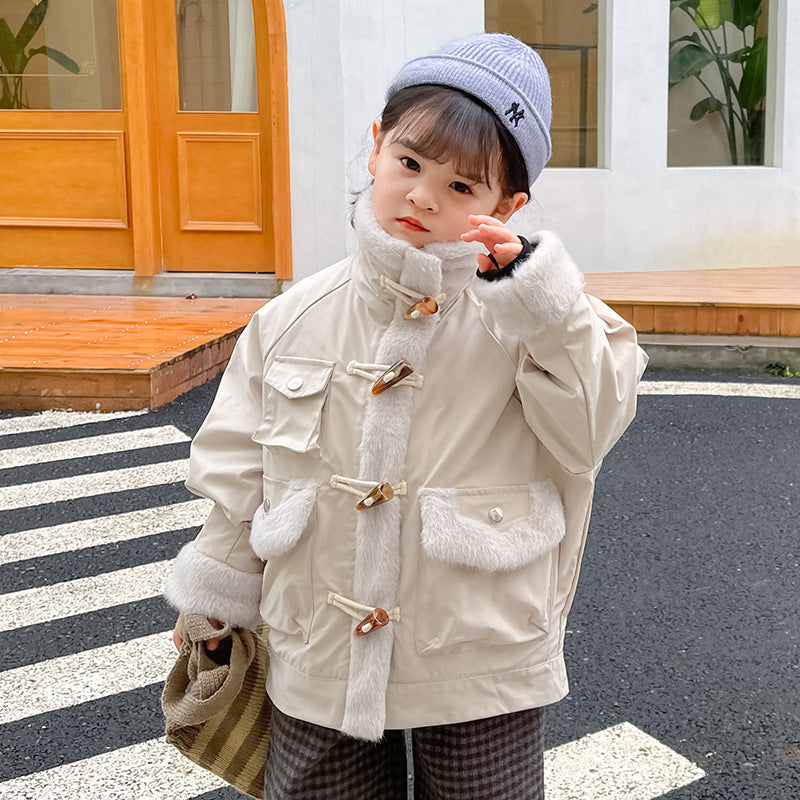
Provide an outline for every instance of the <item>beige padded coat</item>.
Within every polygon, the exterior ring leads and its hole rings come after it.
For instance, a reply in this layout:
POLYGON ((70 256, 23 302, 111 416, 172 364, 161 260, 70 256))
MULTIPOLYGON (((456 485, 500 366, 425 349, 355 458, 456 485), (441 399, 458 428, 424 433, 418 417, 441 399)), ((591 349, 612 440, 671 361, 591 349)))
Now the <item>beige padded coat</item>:
POLYGON ((490 283, 475 277, 475 246, 458 243, 415 247, 387 235, 374 220, 368 191, 356 203, 355 222, 360 252, 296 284, 257 313, 240 338, 209 415, 193 441, 188 488, 216 503, 206 524, 179 555, 164 594, 174 606, 247 627, 262 618, 270 625, 270 697, 284 713, 364 739, 379 739, 384 729, 446 724, 554 703, 568 692, 562 649, 567 613, 573 598, 589 519, 594 481, 602 460, 635 415, 636 386, 646 361, 632 328, 603 303, 582 293, 582 277, 553 233, 530 236, 535 251, 510 276, 490 283), (375 396, 370 389, 379 376, 402 357, 413 367, 413 374, 375 396), (425 295, 438 300, 438 313, 405 320, 407 308, 425 295), (353 631, 376 608, 385 609, 389 622, 358 636, 353 631), (356 509, 362 498, 382 482, 393 499, 356 509))

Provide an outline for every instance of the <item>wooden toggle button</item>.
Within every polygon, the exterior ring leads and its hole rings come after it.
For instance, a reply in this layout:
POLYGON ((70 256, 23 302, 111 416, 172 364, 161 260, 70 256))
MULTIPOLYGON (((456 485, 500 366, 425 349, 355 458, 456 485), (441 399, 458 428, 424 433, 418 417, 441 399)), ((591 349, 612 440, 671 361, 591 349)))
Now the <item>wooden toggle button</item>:
POLYGON ((391 485, 387 482, 381 482, 368 492, 356 506, 357 510, 363 510, 386 502, 394 498, 394 491, 391 485))
POLYGON ((354 636, 362 636, 372 631, 386 626, 390 620, 389 614, 383 608, 375 608, 369 615, 359 622, 354 631, 354 636))
POLYGON ((437 313, 439 306, 435 299, 427 296, 413 304, 407 309, 403 316, 404 320, 416 319, 423 316, 428 316, 437 313))
POLYGON ((388 388, 396 384, 414 372, 410 364, 404 359, 400 359, 381 375, 371 388, 371 395, 379 395, 388 388))

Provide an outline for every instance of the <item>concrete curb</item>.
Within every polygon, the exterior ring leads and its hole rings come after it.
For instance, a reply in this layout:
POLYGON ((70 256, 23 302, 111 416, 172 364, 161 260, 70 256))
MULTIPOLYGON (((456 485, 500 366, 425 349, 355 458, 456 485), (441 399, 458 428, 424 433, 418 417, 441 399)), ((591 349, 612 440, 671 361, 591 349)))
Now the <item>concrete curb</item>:
POLYGON ((800 371, 800 337, 728 336, 663 334, 639 334, 639 342, 650 357, 650 366, 658 368, 707 368, 740 369, 764 372, 767 365, 779 363, 794 371, 800 371))
POLYGON ((147 296, 183 297, 192 294, 202 297, 271 298, 281 293, 280 282, 270 273, 163 273, 149 277, 138 277, 128 270, 49 269, 26 268, 11 268, 2 271, 2 292, 8 294, 25 294, 147 296))

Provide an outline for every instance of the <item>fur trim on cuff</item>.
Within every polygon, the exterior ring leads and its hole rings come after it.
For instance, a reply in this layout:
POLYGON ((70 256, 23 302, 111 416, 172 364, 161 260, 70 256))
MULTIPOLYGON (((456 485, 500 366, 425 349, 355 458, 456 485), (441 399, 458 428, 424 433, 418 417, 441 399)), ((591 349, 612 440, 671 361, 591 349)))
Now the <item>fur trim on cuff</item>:
POLYGON ((495 281, 475 281, 472 287, 475 295, 484 302, 500 325, 510 333, 515 333, 521 336, 537 333, 562 321, 583 291, 583 276, 570 258, 558 237, 553 232, 542 232, 532 238, 533 252, 508 277, 495 281))
POLYGON ((247 573, 233 568, 198 551, 193 541, 181 548, 164 589, 164 595, 167 601, 179 611, 200 613, 206 616, 228 623, 233 627, 254 628, 261 622, 259 607, 261 597, 262 573, 247 573))

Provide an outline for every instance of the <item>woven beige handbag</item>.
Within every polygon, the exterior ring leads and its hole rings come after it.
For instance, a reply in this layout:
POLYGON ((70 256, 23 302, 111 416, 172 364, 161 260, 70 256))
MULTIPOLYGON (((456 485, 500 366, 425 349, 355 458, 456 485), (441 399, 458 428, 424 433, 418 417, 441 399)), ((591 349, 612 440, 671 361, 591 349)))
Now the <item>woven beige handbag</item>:
POLYGON ((271 731, 271 704, 265 690, 269 659, 265 641, 266 627, 254 631, 226 626, 220 630, 213 627, 204 615, 188 614, 184 616, 183 645, 177 660, 166 680, 162 694, 161 703, 166 722, 166 739, 191 760, 252 797, 261 798, 263 793, 264 769, 271 731), (229 644, 230 657, 221 665, 219 654, 214 650, 216 660, 205 650, 204 643, 207 639, 231 637, 220 644, 219 651, 226 652, 229 644))

